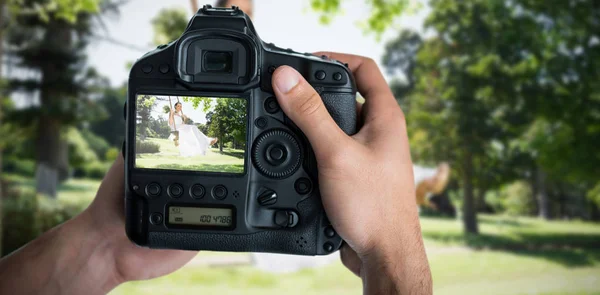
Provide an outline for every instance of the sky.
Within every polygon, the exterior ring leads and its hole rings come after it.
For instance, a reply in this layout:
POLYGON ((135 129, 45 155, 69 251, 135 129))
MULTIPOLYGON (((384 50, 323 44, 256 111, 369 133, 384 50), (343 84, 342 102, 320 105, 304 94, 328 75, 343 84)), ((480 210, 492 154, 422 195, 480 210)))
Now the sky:
MULTIPOLYGON (((332 51, 351 53, 371 57, 379 63, 384 51, 385 40, 394 36, 394 31, 387 32, 379 43, 373 35, 365 35, 358 25, 358 21, 366 19, 370 14, 364 0, 342 0, 342 13, 329 25, 321 25, 318 21, 318 14, 310 10, 308 0, 254 0, 254 25, 261 39, 273 43, 282 48, 291 48, 299 52, 332 51)), ((150 20, 164 7, 182 7, 192 16, 189 0, 131 0, 121 7, 120 15, 106 19, 106 30, 100 33, 119 43, 126 43, 127 47, 100 39, 92 43, 88 49, 88 63, 110 79, 112 86, 120 86, 127 80, 128 74, 127 63, 132 62, 155 47, 151 45, 154 32, 150 20)), ((427 8, 415 14, 403 16, 400 22, 401 26, 420 31, 427 8)), ((200 4, 213 1, 199 0, 200 4)))

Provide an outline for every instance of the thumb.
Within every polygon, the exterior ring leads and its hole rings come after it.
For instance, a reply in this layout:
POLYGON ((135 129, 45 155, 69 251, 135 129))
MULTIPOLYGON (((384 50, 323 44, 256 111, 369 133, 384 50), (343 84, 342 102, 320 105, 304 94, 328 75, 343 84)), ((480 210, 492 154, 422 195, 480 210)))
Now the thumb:
POLYGON ((325 157, 335 152, 335 147, 349 138, 337 125, 328 112, 320 96, 310 84, 294 69, 288 66, 281 66, 274 72, 272 82, 274 91, 276 95, 278 102, 285 113, 303 132, 310 142, 318 158, 325 157))

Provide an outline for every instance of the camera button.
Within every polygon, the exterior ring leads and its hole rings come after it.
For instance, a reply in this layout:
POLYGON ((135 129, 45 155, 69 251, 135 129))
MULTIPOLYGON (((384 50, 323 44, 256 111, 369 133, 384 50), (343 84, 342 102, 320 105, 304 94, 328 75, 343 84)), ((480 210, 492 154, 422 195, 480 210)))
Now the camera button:
POLYGON ((335 74, 334 72, 333 79, 336 81, 340 81, 342 78, 342 74, 338 72, 336 72, 335 74))
POLYGON ((276 67, 274 66, 269 66, 268 68, 268 72, 271 74, 273 74, 276 69, 276 67))
POLYGON ((265 100, 264 107, 267 112, 271 114, 273 114, 279 111, 279 109, 280 109, 277 101, 275 97, 270 97, 265 100))
POLYGON ((330 238, 334 237, 336 233, 334 229, 330 226, 329 225, 326 229, 325 227, 324 233, 326 237, 330 238))
POLYGON ((256 119, 255 122, 256 127, 260 128, 262 129, 266 127, 268 123, 267 119, 263 117, 260 117, 256 119))
POLYGON ((295 189, 298 194, 303 195, 308 194, 312 189, 312 185, 311 181, 307 178, 299 178, 295 183, 294 185, 295 189))
POLYGON ((274 166, 278 166, 282 164, 286 161, 287 157, 287 151, 285 147, 280 144, 273 144, 269 146, 268 146, 265 153, 265 157, 268 163, 274 166))
POLYGON ((327 252, 332 252, 334 249, 334 247, 332 243, 328 242, 327 242, 323 245, 323 249, 327 252))
POLYGON ((170 68, 168 64, 162 64, 161 66, 160 64, 159 71, 163 74, 165 74, 169 72, 170 68))
POLYGON ((153 70, 153 66, 149 64, 146 64, 142 66, 142 70, 145 74, 149 74, 153 70))
POLYGON ((157 183, 151 183, 147 185, 145 189, 146 195, 150 197, 155 197, 159 196, 161 192, 161 188, 159 184, 157 183))
POLYGON ((275 191, 269 189, 265 189, 257 198, 258 203, 263 206, 271 205, 276 203, 278 198, 276 192, 273 192, 275 191))
POLYGON ((275 212, 274 217, 274 223, 282 227, 293 227, 297 225, 299 219, 297 213, 293 211, 280 210, 275 212))
POLYGON ((168 195, 172 198, 178 198, 182 195, 183 195, 184 190, 182 186, 179 184, 171 184, 167 189, 167 191, 168 195))
POLYGON ((326 77, 326 73, 324 71, 320 70, 315 73, 315 78, 319 80, 324 80, 326 77))
POLYGON ((205 187, 199 184, 194 184, 190 189, 189 193, 191 197, 195 199, 199 199, 203 198, 205 194, 205 187))
POLYGON ((211 193, 213 198, 214 198, 218 200, 222 200, 226 198, 228 192, 224 185, 218 185, 214 187, 213 186, 211 193))
POLYGON ((150 222, 155 225, 159 225, 162 224, 163 218, 162 214, 158 213, 152 213, 150 217, 150 222))

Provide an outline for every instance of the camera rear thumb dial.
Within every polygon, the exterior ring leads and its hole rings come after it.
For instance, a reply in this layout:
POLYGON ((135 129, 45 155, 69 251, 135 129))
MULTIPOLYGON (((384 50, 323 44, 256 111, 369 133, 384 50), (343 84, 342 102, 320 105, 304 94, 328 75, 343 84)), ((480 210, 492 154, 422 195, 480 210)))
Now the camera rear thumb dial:
POLYGON ((293 135, 286 131, 277 129, 264 132, 260 135, 254 143, 252 151, 252 160, 257 170, 264 175, 273 178, 284 178, 290 176, 299 168, 301 160, 301 151, 298 142, 293 135))

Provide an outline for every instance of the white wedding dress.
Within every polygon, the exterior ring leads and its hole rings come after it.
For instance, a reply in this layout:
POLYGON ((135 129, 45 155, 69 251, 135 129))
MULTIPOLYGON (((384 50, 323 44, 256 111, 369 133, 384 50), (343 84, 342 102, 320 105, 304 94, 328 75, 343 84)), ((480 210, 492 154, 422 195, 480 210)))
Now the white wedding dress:
MULTIPOLYGON (((184 124, 183 119, 180 113, 174 113, 174 125, 170 125, 171 131, 178 131, 179 135, 179 146, 180 156, 185 157, 192 157, 201 155, 205 155, 210 147, 210 143, 212 139, 203 134, 195 125, 184 124)), ((175 135, 171 134, 168 140, 175 140, 175 135)))

